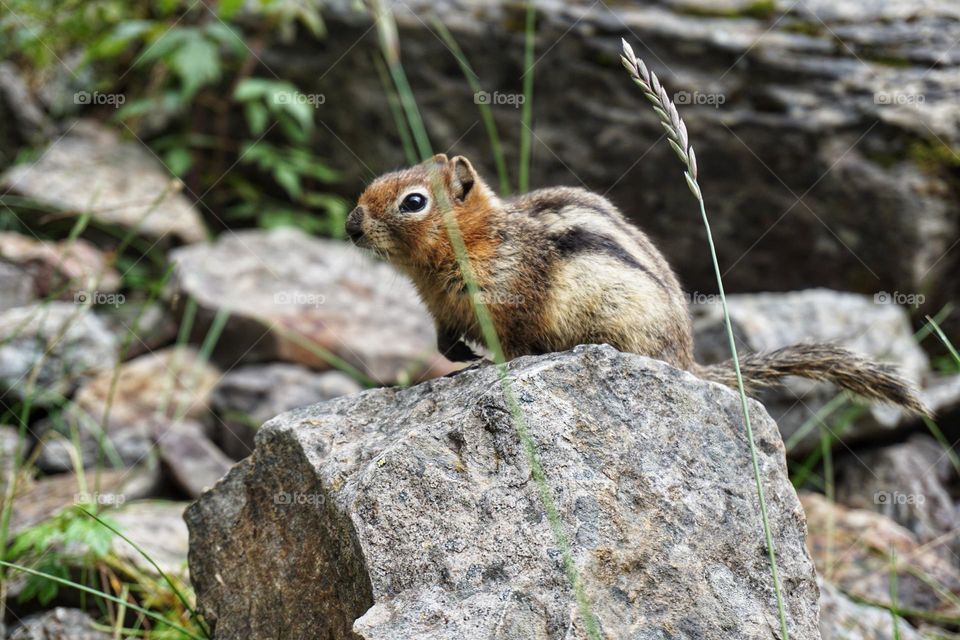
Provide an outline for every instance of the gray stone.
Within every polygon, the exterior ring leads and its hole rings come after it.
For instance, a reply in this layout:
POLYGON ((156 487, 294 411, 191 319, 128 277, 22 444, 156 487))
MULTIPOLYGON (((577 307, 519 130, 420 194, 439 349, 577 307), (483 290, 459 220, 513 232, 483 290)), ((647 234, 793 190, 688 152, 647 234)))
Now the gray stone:
MULTIPOLYGON (((793 344, 808 342, 839 344, 876 360, 895 364, 903 375, 919 387, 930 379, 930 363, 915 338, 907 315, 903 308, 882 297, 877 298, 822 289, 814 289, 797 292, 731 295, 727 299, 739 352, 770 351, 793 344)), ((792 377, 784 386, 760 393, 758 397, 777 422, 791 454, 802 455, 820 444, 819 424, 831 425, 829 421, 820 422, 815 418, 840 391, 833 385, 792 377)), ((694 318, 696 357, 700 362, 719 362, 730 358, 720 302, 714 297, 694 296, 692 310, 694 318)), ((867 410, 841 433, 831 432, 847 442, 854 442, 916 424, 916 417, 889 405, 872 403, 867 410)), ((936 386, 944 383, 930 381, 940 393, 923 395, 936 411, 952 401, 960 401, 960 388, 936 386)))
POLYGON ((284 363, 241 366, 225 374, 215 388, 211 398, 211 404, 221 418, 217 441, 221 448, 235 459, 245 458, 253 450, 255 434, 260 425, 278 414, 321 401, 362 391, 361 385, 348 376, 338 371, 316 372, 299 365, 284 363))
POLYGON ((173 285, 178 295, 195 299, 201 307, 201 327, 211 320, 216 312, 223 310, 231 314, 217 351, 222 362, 232 364, 239 360, 281 360, 326 369, 342 359, 383 385, 424 375, 450 372, 453 366, 437 354, 432 321, 418 299, 412 284, 388 265, 375 260, 345 243, 313 238, 294 228, 280 228, 269 231, 247 231, 224 233, 215 244, 198 244, 174 250, 170 257, 175 266, 173 285))
POLYGON ((12 629, 9 640, 109 640, 112 636, 105 632, 97 630, 94 626, 95 620, 83 610, 60 607, 56 607, 52 610, 28 616, 12 629))
POLYGON ((103 460, 128 465, 135 465, 150 455, 158 438, 173 426, 185 420, 197 423, 200 431, 209 432, 209 396, 220 375, 219 370, 202 358, 191 347, 173 347, 144 355, 121 364, 118 372, 109 370, 92 377, 78 389, 71 402, 57 420, 43 419, 35 429, 46 438, 38 458, 38 465, 47 472, 63 471, 74 467, 69 452, 72 448, 72 431, 78 432, 82 458, 86 467, 103 460), (105 432, 104 452, 100 454, 101 432, 105 432), (64 439, 56 439, 51 432, 60 433, 64 439))
POLYGON ((190 498, 195 498, 211 487, 228 472, 234 462, 203 434, 200 425, 187 423, 177 424, 159 438, 158 443, 161 459, 169 470, 173 480, 190 498))
MULTIPOLYGON (((269 421, 258 433, 256 450, 185 513, 191 537, 190 568, 199 603, 220 638, 246 638, 284 631, 286 637, 375 638, 585 638, 585 629, 532 470, 493 367, 487 366, 404 389, 378 389, 292 411, 269 421)), ((510 381, 544 474, 572 559, 604 637, 661 638, 681 632, 689 637, 770 639, 779 625, 739 400, 733 392, 656 361, 601 346, 582 346, 571 352, 516 359, 509 364, 510 381)), ((786 473, 784 450, 775 425, 758 403, 751 403, 761 476, 767 499, 792 638, 818 638, 817 589, 813 567, 804 543, 804 515, 786 473)))
MULTIPOLYGON (((698 155, 700 180, 729 291, 786 290, 820 286, 871 294, 883 292, 925 293, 928 313, 934 313, 949 299, 960 301, 960 253, 960 215, 953 149, 960 145, 960 62, 958 9, 954 0, 772 2, 677 0, 670 2, 594 2, 590 0, 549 0, 537 3, 532 186, 584 185, 609 196, 653 235, 691 290, 714 291, 715 281, 698 213, 658 121, 619 63, 620 37, 627 38, 678 102, 698 155)), ((468 155, 484 176, 496 182, 495 163, 471 88, 430 22, 435 15, 449 27, 487 92, 510 98, 523 91, 523 5, 511 1, 394 0, 404 65, 435 149, 468 155)), ((324 4, 329 38, 319 43, 305 36, 293 46, 279 40, 261 52, 265 65, 307 93, 323 93, 322 120, 336 135, 326 148, 333 165, 344 170, 344 189, 357 194, 373 175, 405 164, 403 146, 369 50, 378 50, 377 34, 356 2, 338 0, 324 4)), ((512 170, 522 129, 516 101, 502 99, 491 106, 512 170)), ((953 314, 950 335, 956 335, 960 315, 953 314)))
POLYGON ((79 238, 57 242, 47 241, 13 232, 0 232, 0 262, 18 267, 30 283, 37 298, 69 300, 94 304, 109 304, 118 305, 123 296, 112 295, 120 285, 120 275, 113 267, 107 255, 88 242, 79 238))
MULTIPOLYGON (((181 192, 183 184, 169 175, 149 149, 140 141, 124 142, 116 132, 92 121, 81 120, 68 127, 66 133, 44 151, 35 162, 11 167, 0 179, 0 184, 7 191, 35 201, 45 208, 77 215, 87 211, 98 222, 118 225, 158 239, 171 235, 189 243, 205 239, 206 235, 200 214, 181 192)), ((26 209, 24 213, 37 213, 38 209, 26 209)))
POLYGON ((19 399, 32 395, 34 407, 56 401, 68 394, 90 375, 113 366, 118 346, 115 338, 107 329, 103 322, 85 306, 61 302, 50 302, 9 309, 0 313, 0 387, 6 395, 19 399))
POLYGON ((897 606, 909 610, 935 611, 948 617, 960 615, 955 603, 960 592, 960 568, 956 565, 948 537, 933 543, 921 543, 913 533, 886 516, 867 509, 852 509, 830 501, 820 494, 800 494, 808 525, 807 541, 819 574, 851 596, 863 602, 885 607, 897 606), (892 603, 890 595, 891 573, 896 571, 897 603, 892 603), (896 562, 892 568, 893 554, 896 562))
POLYGON ((820 630, 823 640, 901 640, 922 640, 922 636, 904 619, 898 619, 899 636, 894 631, 894 623, 890 611, 882 608, 865 605, 854 602, 833 585, 820 579, 820 630))
POLYGON ((28 304, 36 300, 34 288, 30 279, 24 271, 16 266, 0 262, 0 311, 28 304))
POLYGON ((929 542, 960 527, 960 514, 956 509, 948 486, 949 480, 956 480, 956 471, 952 468, 948 454, 932 437, 917 435, 904 443, 845 456, 837 464, 839 472, 836 483, 836 496, 838 501, 850 507, 873 510, 886 515, 915 534, 920 541, 929 542))
MULTIPOLYGON (((186 579, 187 573, 188 532, 182 516, 187 503, 159 501, 139 501, 129 503, 109 513, 110 522, 125 536, 135 543, 168 575, 186 579)), ((113 552, 134 565, 142 572, 159 577, 157 570, 129 543, 117 536, 113 540, 113 552)))

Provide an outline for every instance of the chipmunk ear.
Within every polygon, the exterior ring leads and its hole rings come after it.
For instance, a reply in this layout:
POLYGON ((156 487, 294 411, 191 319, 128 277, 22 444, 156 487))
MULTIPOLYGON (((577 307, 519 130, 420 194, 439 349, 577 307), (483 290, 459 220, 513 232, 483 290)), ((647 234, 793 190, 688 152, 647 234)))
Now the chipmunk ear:
POLYGON ((432 156, 425 164, 431 164, 441 166, 447 164, 449 160, 447 154, 440 153, 432 156))
POLYGON ((451 160, 452 166, 451 186, 453 194, 456 199, 462 202, 473 188, 478 180, 476 172, 470 162, 464 156, 456 156, 451 160))

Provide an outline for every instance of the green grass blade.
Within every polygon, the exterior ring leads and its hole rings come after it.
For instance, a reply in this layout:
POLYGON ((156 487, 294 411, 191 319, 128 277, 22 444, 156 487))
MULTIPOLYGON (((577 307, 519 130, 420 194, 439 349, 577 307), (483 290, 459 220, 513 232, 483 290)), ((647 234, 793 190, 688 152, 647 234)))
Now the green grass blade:
MULTIPOLYGON (((509 195, 512 191, 504 153, 491 106, 488 102, 481 102, 474 99, 479 111, 490 142, 491 151, 495 161, 500 187, 500 195, 509 195)), ((441 38, 456 59, 475 96, 483 91, 478 78, 452 34, 443 22, 438 18, 434 18, 433 23, 441 38)))
POLYGON ((536 8, 533 0, 528 0, 525 27, 525 42, 523 88, 524 101, 522 106, 518 176, 518 191, 525 194, 529 189, 529 183, 532 143, 532 115, 534 68, 536 8))
POLYGON ((128 608, 138 612, 176 630, 194 640, 207 640, 180 625, 156 613, 149 610, 122 600, 115 596, 73 581, 2 560, 0 560, 0 566, 50 580, 55 582, 110 601, 116 604, 123 604, 128 608))
POLYGON ((206 636, 210 636, 209 631, 185 596, 172 580, 149 555, 143 548, 117 529, 105 521, 95 514, 78 505, 79 510, 122 539, 133 547, 157 572, 174 593, 185 609, 189 612, 191 617, 198 625, 206 636))

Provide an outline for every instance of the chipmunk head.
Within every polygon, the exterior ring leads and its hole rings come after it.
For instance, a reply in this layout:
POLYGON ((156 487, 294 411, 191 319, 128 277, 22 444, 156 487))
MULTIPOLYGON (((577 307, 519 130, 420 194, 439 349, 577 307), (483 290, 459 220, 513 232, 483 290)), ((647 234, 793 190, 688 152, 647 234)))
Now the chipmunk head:
POLYGON ((420 164, 407 169, 379 176, 362 194, 355 209, 349 215, 346 224, 347 234, 356 245, 373 250, 384 258, 401 265, 435 260, 439 255, 452 253, 444 217, 451 211, 465 236, 469 233, 468 229, 488 208, 492 194, 480 179, 470 162, 462 156, 456 156, 449 160, 445 154, 439 154, 420 164))

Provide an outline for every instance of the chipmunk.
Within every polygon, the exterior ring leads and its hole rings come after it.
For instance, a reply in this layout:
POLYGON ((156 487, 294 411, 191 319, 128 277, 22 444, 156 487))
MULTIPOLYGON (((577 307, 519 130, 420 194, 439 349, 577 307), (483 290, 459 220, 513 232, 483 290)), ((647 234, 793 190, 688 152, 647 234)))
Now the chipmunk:
MULTIPOLYGON (((501 199, 480 177, 466 157, 440 154, 416 166, 380 176, 369 185, 346 220, 346 233, 357 246, 371 250, 409 275, 435 321, 439 351, 452 361, 469 361, 479 357, 465 342, 484 343, 473 305, 445 220, 453 215, 479 295, 488 310, 506 358, 569 350, 578 344, 607 343, 619 350, 653 357, 705 379, 737 388, 733 361, 705 367, 694 362, 692 326, 685 294, 670 265, 645 234, 629 222, 609 200, 583 189, 567 187, 545 188, 509 199, 501 199)), ((872 362, 836 345, 800 345, 739 357, 743 381, 752 390, 771 385, 790 375, 828 381, 861 396, 897 404, 924 415, 930 415, 910 385, 888 366, 872 362)))

